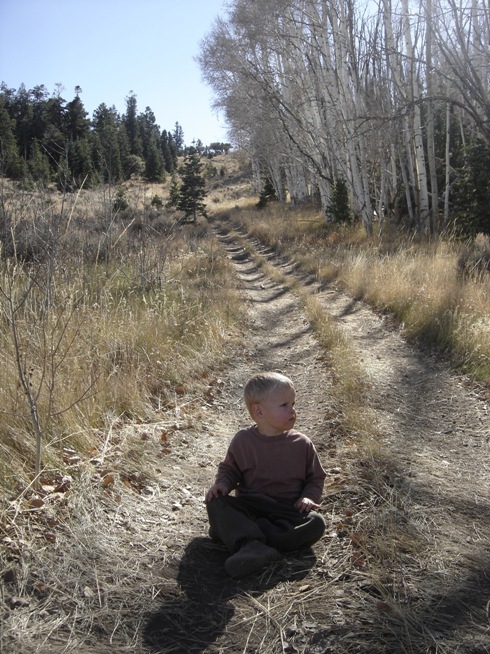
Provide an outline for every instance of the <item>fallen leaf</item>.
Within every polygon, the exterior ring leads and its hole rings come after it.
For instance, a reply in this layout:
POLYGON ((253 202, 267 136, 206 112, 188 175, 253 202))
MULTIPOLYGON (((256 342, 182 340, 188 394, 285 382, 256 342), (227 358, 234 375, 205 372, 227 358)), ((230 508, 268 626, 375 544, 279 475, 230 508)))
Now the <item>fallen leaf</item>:
POLYGON ((358 552, 354 552, 351 557, 351 561, 353 566, 360 568, 364 567, 366 563, 365 558, 365 557, 362 553, 358 552))
POLYGON ((115 480, 113 475, 110 475, 108 474, 104 476, 102 480, 102 485, 106 488, 111 485, 113 485, 115 480))

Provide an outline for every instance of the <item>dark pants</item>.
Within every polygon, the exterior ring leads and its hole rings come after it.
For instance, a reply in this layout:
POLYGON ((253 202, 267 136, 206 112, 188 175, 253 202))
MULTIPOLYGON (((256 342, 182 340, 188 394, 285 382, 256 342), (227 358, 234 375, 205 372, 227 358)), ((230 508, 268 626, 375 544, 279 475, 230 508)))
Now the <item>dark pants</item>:
POLYGON ((232 496, 219 496, 207 504, 211 536, 221 541, 231 553, 235 553, 245 540, 259 540, 283 552, 289 552, 304 547, 310 546, 321 538, 325 529, 325 521, 318 512, 301 513, 288 502, 277 500, 264 495, 255 494, 236 497, 232 496))

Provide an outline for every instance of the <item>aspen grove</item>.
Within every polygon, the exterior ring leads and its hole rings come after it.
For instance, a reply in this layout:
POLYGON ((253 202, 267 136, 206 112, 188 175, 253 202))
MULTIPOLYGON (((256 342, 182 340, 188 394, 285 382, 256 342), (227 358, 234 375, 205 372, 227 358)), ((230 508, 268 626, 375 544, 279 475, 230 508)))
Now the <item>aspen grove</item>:
POLYGON ((198 60, 204 77, 215 92, 215 105, 223 111, 235 141, 251 153, 259 186, 271 181, 279 201, 290 200, 293 205, 312 201, 320 203, 327 220, 331 219, 335 192, 339 185, 347 186, 351 218, 361 220, 368 235, 388 220, 424 234, 450 232, 466 236, 490 231, 487 209, 490 191, 487 172, 490 164, 490 13, 488 0, 379 0, 367 3, 359 0, 231 0, 226 18, 218 18, 202 44, 198 60))

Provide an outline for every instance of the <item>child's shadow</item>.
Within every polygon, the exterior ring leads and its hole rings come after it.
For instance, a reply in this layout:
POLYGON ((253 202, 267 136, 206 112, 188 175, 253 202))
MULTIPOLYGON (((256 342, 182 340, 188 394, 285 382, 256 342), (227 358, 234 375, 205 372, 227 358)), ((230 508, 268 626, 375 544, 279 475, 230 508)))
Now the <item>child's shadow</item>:
POLYGON ((224 548, 207 538, 194 538, 188 545, 180 562, 176 579, 181 590, 177 587, 172 594, 150 618, 145 627, 143 636, 145 645, 154 653, 193 654, 201 653, 225 631, 234 613, 234 607, 231 600, 235 597, 249 593, 255 596, 287 580, 291 581, 304 578, 315 564, 316 558, 311 548, 287 556, 284 560, 265 570, 246 579, 236 580, 229 577, 224 570, 224 561, 229 555, 224 548))

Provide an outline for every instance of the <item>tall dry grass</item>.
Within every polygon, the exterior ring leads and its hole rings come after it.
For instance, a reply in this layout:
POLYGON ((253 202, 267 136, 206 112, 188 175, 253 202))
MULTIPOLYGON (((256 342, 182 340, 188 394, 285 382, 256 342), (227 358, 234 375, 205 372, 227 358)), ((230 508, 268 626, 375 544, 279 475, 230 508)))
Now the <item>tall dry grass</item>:
POLYGON ((11 193, 3 202, 4 237, 0 263, 1 320, 0 325, 1 360, 0 373, 0 485, 4 490, 27 486, 32 478, 35 449, 32 408, 26 395, 32 396, 42 435, 42 463, 45 470, 59 467, 67 449, 86 452, 97 445, 113 419, 147 419, 175 398, 176 389, 189 384, 223 357, 224 344, 232 338, 240 312, 228 260, 218 248, 206 223, 191 227, 178 226, 165 211, 157 212, 141 202, 141 191, 135 198, 135 205, 123 214, 115 212, 108 197, 97 193, 64 199, 53 193, 11 193))

